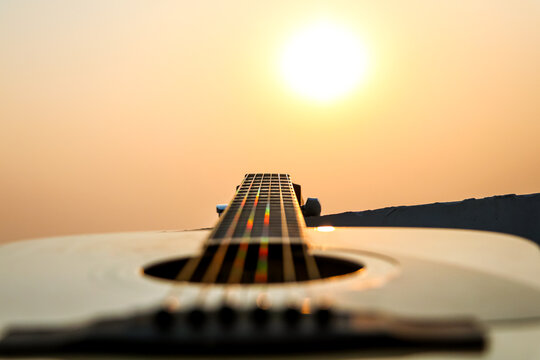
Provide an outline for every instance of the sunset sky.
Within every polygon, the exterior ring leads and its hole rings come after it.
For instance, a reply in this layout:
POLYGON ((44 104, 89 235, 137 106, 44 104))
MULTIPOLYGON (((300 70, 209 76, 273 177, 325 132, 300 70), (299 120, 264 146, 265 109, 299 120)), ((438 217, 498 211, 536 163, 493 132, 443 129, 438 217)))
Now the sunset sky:
POLYGON ((522 194, 540 191, 540 0, 385 1, 126 1, 0 1, 0 242, 32 237, 98 232, 197 228, 211 226, 216 219, 215 204, 228 202, 246 172, 286 172, 303 187, 304 195, 320 198, 324 213, 365 210, 389 206, 418 204, 513 193, 522 194), (362 77, 350 90, 335 99, 323 101, 303 96, 292 88, 282 70, 283 54, 296 35, 319 23, 332 23, 352 36, 365 52, 366 62, 362 77))

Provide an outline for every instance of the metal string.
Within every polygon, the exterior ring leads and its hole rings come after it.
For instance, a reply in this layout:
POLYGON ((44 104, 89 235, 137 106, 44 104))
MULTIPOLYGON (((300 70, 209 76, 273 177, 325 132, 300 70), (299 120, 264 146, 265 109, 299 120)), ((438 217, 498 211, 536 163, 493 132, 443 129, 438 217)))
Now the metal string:
MULTIPOLYGON (((308 277, 309 281, 310 280, 320 279, 320 273, 317 266, 314 256, 308 253, 307 244, 303 244, 302 248, 303 250, 303 254, 305 259, 308 277)), ((306 226, 304 219, 300 211, 298 202, 296 198, 293 200, 296 204, 297 211, 294 212, 296 219, 298 223, 298 228, 300 233, 299 235, 301 239, 306 239, 304 230, 306 226)), ((294 195, 294 189, 291 183, 290 185, 291 190, 294 195)))
MULTIPOLYGON (((225 256, 229 245, 235 230, 238 224, 238 221, 246 202, 255 178, 253 177, 245 194, 243 198, 242 202, 237 211, 231 224, 227 230, 226 234, 220 243, 218 249, 215 253, 202 279, 202 282, 211 283, 215 282, 220 271, 222 267, 225 256)), ((242 187, 238 188, 241 189, 242 187)))
POLYGON ((251 232, 252 232, 255 215, 256 210, 258 203, 261 190, 263 177, 261 177, 261 180, 258 186, 257 193, 255 198, 253 204, 247 223, 246 228, 241 241, 238 248, 228 280, 228 283, 237 283, 241 282, 244 270, 245 262, 249 245, 251 241, 251 232))
MULTIPOLYGON (((192 278, 198 266, 204 255, 205 251, 203 250, 200 256, 191 257, 179 272, 175 279, 178 281, 187 281, 189 282, 192 278)), ((241 190, 247 178, 247 174, 236 191, 237 194, 241 190)), ((224 219, 231 208, 230 204, 225 211, 221 216, 222 219, 224 219)), ((220 227, 216 225, 209 237, 210 240, 220 227)))
MULTIPOLYGON (((285 212, 283 197, 283 187, 281 181, 281 175, 278 175, 280 194, 281 220, 282 238, 283 242, 282 246, 283 258, 283 277, 285 282, 294 282, 296 278, 294 262, 292 254, 291 244, 288 231, 288 227, 286 219, 285 212)), ((287 184, 289 180, 287 177, 287 184)))
POLYGON ((270 208, 271 191, 272 187, 272 177, 270 173, 269 177, 269 181, 266 205, 264 217, 263 228, 262 235, 260 239, 258 259, 255 275, 254 283, 266 283, 268 280, 268 256, 269 230, 270 208))

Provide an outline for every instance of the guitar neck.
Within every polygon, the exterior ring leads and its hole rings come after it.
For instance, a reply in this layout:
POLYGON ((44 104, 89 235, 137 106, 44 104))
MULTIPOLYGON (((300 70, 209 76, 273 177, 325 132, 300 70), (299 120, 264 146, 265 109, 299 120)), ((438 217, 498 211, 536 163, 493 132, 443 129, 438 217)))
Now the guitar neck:
POLYGON ((208 239, 208 245, 216 245, 224 241, 236 242, 248 239, 254 242, 265 241, 278 242, 285 241, 293 244, 304 242, 304 230, 305 224, 290 176, 285 174, 256 173, 258 174, 246 174, 234 197, 208 239))

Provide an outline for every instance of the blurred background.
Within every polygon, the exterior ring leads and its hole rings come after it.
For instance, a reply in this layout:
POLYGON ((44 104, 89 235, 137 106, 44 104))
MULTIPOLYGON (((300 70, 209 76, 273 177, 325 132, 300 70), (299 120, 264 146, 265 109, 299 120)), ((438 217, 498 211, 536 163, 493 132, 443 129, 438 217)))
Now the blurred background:
POLYGON ((216 219, 215 204, 228 202, 246 172, 288 172, 303 188, 304 195, 319 197, 325 213, 371 209, 396 205, 408 205, 512 193, 522 194, 540 192, 540 4, 539 0, 381 1, 117 1, 1 1, 0 13, 0 242, 32 237, 95 232, 197 228, 211 226, 216 219), (306 97, 292 90, 280 68, 286 46, 297 33, 320 20, 340 25, 362 44, 367 60, 362 78, 350 91, 328 102, 306 97))

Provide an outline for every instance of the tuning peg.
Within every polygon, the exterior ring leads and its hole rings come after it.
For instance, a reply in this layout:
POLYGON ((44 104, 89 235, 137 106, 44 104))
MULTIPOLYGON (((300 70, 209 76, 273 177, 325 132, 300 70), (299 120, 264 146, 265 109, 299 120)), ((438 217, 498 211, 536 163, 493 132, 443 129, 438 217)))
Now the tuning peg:
POLYGON ((164 309, 160 309, 160 310, 156 312, 153 319, 154 321, 154 325, 159 329, 163 331, 167 331, 171 329, 173 327, 175 320, 174 314, 169 311, 170 310, 164 309))
POLYGON ((216 211, 218 215, 218 216, 222 216, 220 215, 226 210, 227 206, 227 204, 220 204, 216 205, 216 211))
POLYGON ((320 216, 321 212, 321 205, 318 199, 319 198, 308 198, 303 206, 301 206, 302 214, 306 217, 316 216, 320 216))

